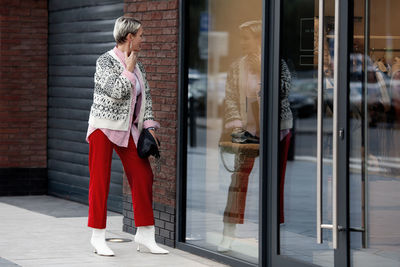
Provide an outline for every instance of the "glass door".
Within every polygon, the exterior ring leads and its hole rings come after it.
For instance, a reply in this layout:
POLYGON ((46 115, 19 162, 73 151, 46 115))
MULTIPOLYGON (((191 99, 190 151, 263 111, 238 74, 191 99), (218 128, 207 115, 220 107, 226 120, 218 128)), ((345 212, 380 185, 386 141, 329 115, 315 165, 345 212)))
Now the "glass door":
POLYGON ((277 179, 274 187, 278 218, 276 227, 272 226, 273 239, 272 266, 346 266, 347 256, 347 202, 347 148, 346 127, 347 115, 347 56, 348 2, 341 0, 281 0, 280 4, 279 87, 279 129, 277 155, 277 179))
POLYGON ((184 174, 186 179, 184 221, 183 240, 187 248, 212 257, 230 264, 253 265, 259 262, 259 156, 260 128, 259 117, 261 81, 261 72, 263 17, 263 0, 244 1, 240 0, 203 0, 201 1, 187 1, 187 28, 185 57, 187 57, 187 112, 184 116, 187 121, 186 165, 184 174))
POLYGON ((350 69, 349 120, 351 131, 349 143, 350 157, 349 175, 351 248, 350 259, 351 266, 361 266, 365 267, 374 266, 387 267, 400 266, 400 230, 398 226, 400 221, 400 80, 400 27, 398 13, 400 9, 400 2, 396 0, 355 0, 353 15, 353 37, 349 65, 350 69))

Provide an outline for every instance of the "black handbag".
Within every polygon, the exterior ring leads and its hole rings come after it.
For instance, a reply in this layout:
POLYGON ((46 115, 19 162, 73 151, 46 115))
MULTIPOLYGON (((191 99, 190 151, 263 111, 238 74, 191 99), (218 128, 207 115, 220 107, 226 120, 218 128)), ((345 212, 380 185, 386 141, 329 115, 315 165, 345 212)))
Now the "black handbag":
POLYGON ((230 134, 231 140, 228 139, 226 133, 224 137, 221 137, 219 144, 219 149, 222 163, 227 171, 233 173, 238 171, 238 169, 234 167, 233 168, 229 168, 226 162, 224 155, 226 153, 235 155, 238 159, 242 156, 246 156, 248 158, 255 158, 259 156, 259 137, 253 135, 247 131, 243 131, 235 132, 230 134))
POLYGON ((148 129, 143 129, 140 135, 138 140, 137 149, 139 157, 143 158, 147 158, 151 155, 158 159, 160 158, 160 153, 158 148, 160 145, 160 141, 156 138, 153 137, 153 136, 148 129))

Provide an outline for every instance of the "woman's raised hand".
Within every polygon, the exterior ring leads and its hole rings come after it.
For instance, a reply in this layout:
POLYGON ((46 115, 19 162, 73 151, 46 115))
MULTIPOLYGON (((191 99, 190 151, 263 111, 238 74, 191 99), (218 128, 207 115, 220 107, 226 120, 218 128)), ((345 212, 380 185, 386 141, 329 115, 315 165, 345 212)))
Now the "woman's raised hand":
POLYGON ((126 51, 125 53, 126 69, 131 72, 133 72, 135 67, 138 55, 137 52, 133 51, 132 51, 128 57, 128 55, 126 51))

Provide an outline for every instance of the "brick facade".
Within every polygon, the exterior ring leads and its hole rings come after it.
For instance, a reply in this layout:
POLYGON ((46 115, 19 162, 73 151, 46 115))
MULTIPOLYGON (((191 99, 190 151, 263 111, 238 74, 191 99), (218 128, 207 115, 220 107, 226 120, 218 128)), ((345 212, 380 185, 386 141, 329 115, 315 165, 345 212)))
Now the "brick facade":
MULTIPOLYGON (((156 238, 158 242, 174 247, 175 239, 175 211, 176 189, 177 129, 178 67, 178 27, 179 23, 178 0, 160 0, 156 1, 144 0, 125 0, 124 14, 142 21, 144 29, 145 41, 139 56, 146 68, 152 96, 154 116, 161 125, 161 129, 156 133, 161 142, 161 170, 158 174, 154 168, 154 183, 153 190, 154 212, 156 223, 156 238)), ((135 233, 130 191, 125 178, 124 180, 124 231, 135 233)))
POLYGON ((0 36, 1 48, 0 52, 1 64, 0 89, 0 168, 46 168, 47 162, 46 156, 47 132, 47 53, 48 23, 47 0, 3 0, 0 11, 0 36))
POLYGON ((48 20, 47 0, 3 0, 0 9, 0 59, 1 63, 0 88, 0 195, 46 194, 47 190, 47 61, 48 20))

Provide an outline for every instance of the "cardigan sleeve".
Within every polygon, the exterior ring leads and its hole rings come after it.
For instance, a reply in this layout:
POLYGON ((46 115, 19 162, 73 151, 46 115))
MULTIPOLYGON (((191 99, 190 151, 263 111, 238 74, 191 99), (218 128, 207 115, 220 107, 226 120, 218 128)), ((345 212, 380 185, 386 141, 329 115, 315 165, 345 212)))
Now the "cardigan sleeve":
POLYGON ((121 73, 118 67, 113 64, 109 58, 102 56, 96 62, 95 82, 95 86, 102 91, 108 96, 115 99, 125 99, 129 98, 132 86, 132 82, 130 80, 124 72, 121 73))
POLYGON ((240 91, 238 80, 239 75, 240 75, 238 70, 239 68, 237 61, 231 65, 230 70, 229 70, 226 82, 225 93, 225 128, 243 127, 242 120, 240 112, 240 108, 239 89, 240 91))
POLYGON ((143 123, 144 128, 152 127, 159 128, 160 128, 160 124, 154 119, 152 107, 152 100, 150 92, 150 88, 147 80, 147 76, 143 65, 141 62, 138 62, 138 66, 142 74, 144 82, 145 92, 145 98, 146 96, 145 102, 144 119, 143 117, 144 125, 143 123))

